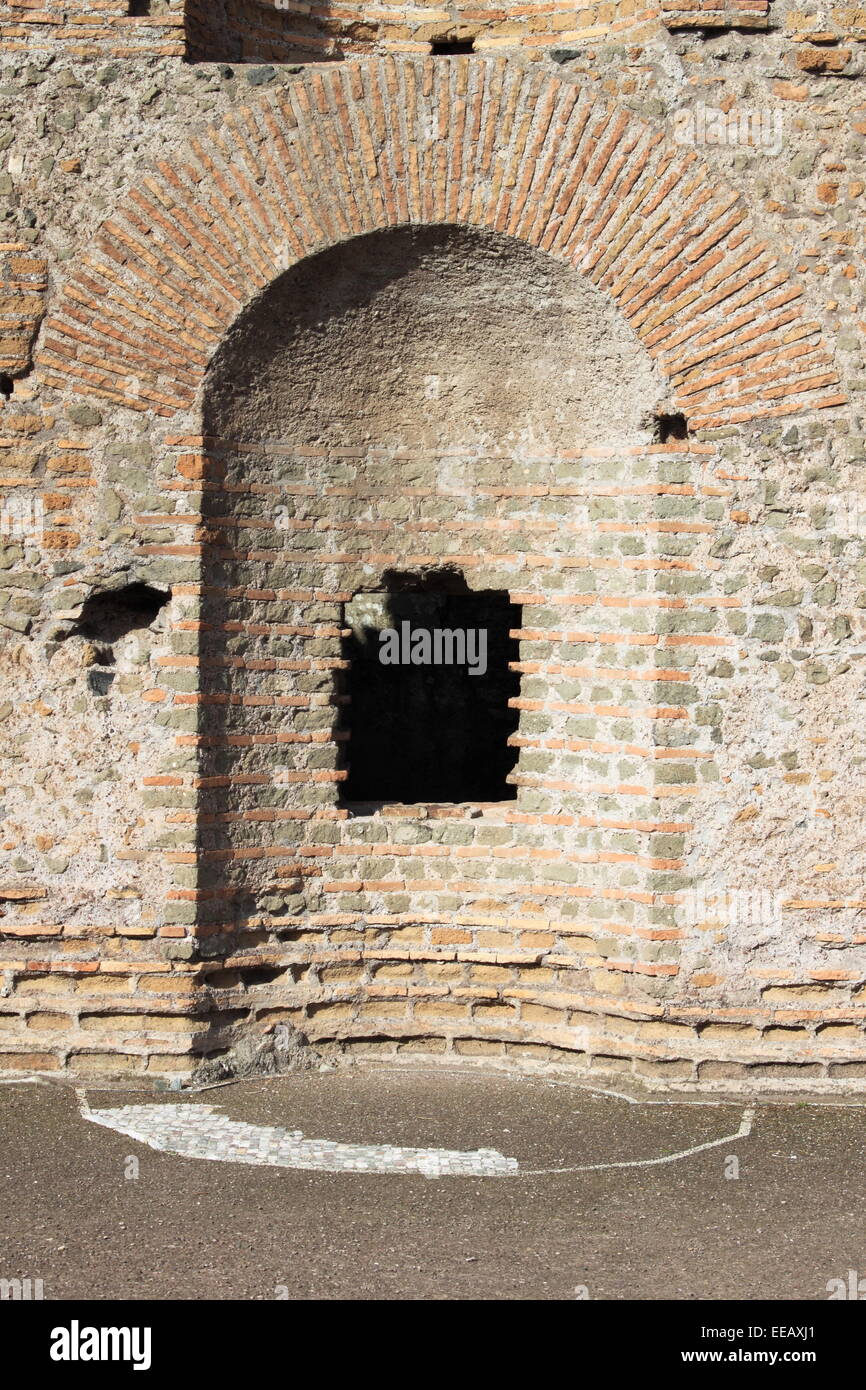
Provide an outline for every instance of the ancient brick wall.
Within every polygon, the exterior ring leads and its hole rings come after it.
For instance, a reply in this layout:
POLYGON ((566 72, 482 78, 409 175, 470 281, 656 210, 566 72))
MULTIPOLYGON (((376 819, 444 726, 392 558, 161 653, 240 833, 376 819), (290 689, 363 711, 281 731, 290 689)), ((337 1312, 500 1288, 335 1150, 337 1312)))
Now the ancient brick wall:
MULTIPOLYGON (((521 33, 507 56, 483 56, 503 16, 477 8, 473 57, 344 56, 251 51, 246 24, 225 30, 243 52, 190 62, 160 44, 192 10, 66 4, 4 18, 0 196, 6 201, 1 399, 4 870, 0 876, 0 1065, 65 1074, 184 1075, 300 1033, 321 1048, 400 1056, 421 1052, 639 1076, 653 1084, 859 1087, 864 1073, 861 690, 866 558, 858 468, 862 465, 863 135, 857 14, 839 11, 825 33, 790 9, 696 10, 658 15, 638 43, 601 44, 627 10, 581 11, 553 59, 521 33), (345 604, 387 574, 446 571, 521 607, 513 797, 492 803, 356 806, 345 800, 345 604)), ((393 43, 430 44, 416 29, 393 43)))
POLYGON ((132 59, 156 55, 182 56, 186 50, 184 11, 186 0, 4 0, 0 5, 0 51, 17 53, 24 59, 37 52, 51 54, 60 51, 80 59, 109 56, 132 59))
POLYGON ((517 48, 532 52, 626 31, 634 32, 661 12, 628 0, 583 7, 566 0, 551 0, 538 4, 480 2, 407 6, 385 3, 380 5, 288 3, 279 7, 264 0, 217 0, 217 4, 197 0, 188 6, 188 35, 191 55, 199 60, 255 61, 330 60, 375 53, 429 54, 432 43, 470 43, 478 53, 517 48))
POLYGON ((194 62, 269 63, 332 61, 360 55, 392 53, 426 55, 436 43, 471 45, 478 52, 521 48, 530 56, 554 47, 565 51, 570 44, 619 37, 643 37, 660 23, 671 29, 767 28, 770 0, 673 0, 660 6, 617 0, 586 6, 563 0, 528 5, 517 0, 472 0, 455 4, 425 3, 420 5, 303 3, 299 0, 131 0, 5 0, 0 6, 0 45, 8 50, 54 50, 61 45, 80 58, 183 54, 194 62))

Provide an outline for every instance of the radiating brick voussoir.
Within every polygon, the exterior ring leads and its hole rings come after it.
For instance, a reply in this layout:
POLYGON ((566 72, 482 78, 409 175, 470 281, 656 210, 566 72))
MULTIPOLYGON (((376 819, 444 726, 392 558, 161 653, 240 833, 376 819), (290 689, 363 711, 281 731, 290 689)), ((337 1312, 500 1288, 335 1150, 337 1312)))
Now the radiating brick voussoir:
POLYGON ((158 398, 167 414, 192 404, 212 351, 246 305, 295 262, 345 240, 403 224, 455 223, 516 237, 572 265, 615 301, 671 383, 671 398, 694 422, 743 421, 779 410, 780 388, 790 410, 818 403, 838 380, 816 324, 806 321, 799 288, 754 236, 742 201, 714 181, 693 152, 684 153, 646 122, 602 99, 591 85, 535 68, 531 73, 494 58, 448 63, 390 59, 304 74, 281 94, 267 94, 214 129, 191 136, 185 159, 149 170, 97 233, 49 315, 39 364, 48 378, 115 397, 119 389, 136 406, 158 398), (724 383, 707 372, 707 358, 715 353, 724 383), (753 341, 760 339, 762 370, 755 372, 753 341), (100 354, 104 371, 93 380, 100 354), (789 351, 794 335, 803 347, 789 351), (774 377, 775 358, 785 369, 774 377))

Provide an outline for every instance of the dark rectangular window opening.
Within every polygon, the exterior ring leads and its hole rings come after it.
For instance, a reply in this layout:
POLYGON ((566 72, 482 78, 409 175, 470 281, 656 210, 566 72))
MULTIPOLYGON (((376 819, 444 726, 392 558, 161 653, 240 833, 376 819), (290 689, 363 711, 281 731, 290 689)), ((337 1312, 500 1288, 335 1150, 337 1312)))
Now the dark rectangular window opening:
POLYGON ((519 673, 508 668, 519 660, 519 641, 508 634, 521 626, 522 612, 505 591, 470 591, 457 571, 440 571, 425 575, 385 574, 381 590, 358 593, 344 608, 343 658, 350 664, 341 677, 340 767, 349 774, 343 783, 342 804, 394 802, 404 804, 514 801, 518 790, 506 781, 516 764, 519 750, 507 742, 518 726, 520 712, 508 703, 519 695, 519 673))
POLYGON ((472 54, 474 50, 474 40, 432 40, 430 51, 432 56, 452 56, 466 54, 472 54))

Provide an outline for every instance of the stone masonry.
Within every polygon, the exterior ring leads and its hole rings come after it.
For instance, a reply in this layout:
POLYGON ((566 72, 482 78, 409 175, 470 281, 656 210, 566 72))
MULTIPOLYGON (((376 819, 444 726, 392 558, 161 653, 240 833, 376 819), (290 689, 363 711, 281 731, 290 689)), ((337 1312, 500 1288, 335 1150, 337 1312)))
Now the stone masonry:
POLYGON ((181 1081, 340 1056, 468 1061, 689 1088, 846 1092, 866 1087, 866 748, 866 371, 866 9, 760 0, 670 0, 660 8, 621 3, 287 4, 256 0, 10 0, 0 4, 0 696, 0 1071, 181 1081), (351 760, 346 608, 392 575, 445 576, 521 609, 511 799, 481 803, 350 803, 341 791, 351 760))

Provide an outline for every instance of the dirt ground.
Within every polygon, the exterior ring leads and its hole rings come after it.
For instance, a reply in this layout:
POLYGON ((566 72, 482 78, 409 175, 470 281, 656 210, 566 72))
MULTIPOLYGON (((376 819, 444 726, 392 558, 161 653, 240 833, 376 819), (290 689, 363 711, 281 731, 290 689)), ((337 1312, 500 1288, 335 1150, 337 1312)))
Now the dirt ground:
POLYGON ((45 1299, 268 1300, 825 1300, 850 1270, 866 1272, 866 1215, 862 1198, 866 1132, 859 1104, 720 1101, 679 1097, 627 1098, 545 1078, 516 1078, 495 1073, 352 1068, 229 1085, 193 1095, 87 1091, 86 1103, 103 1111, 128 1104, 210 1104, 224 1117, 352 1145, 398 1145, 463 1151, 491 1149, 518 1162, 516 1173, 429 1178, 418 1173, 314 1171, 185 1157, 154 1148, 84 1119, 75 1090, 52 1084, 0 1085, 0 1279, 42 1279, 45 1299))

